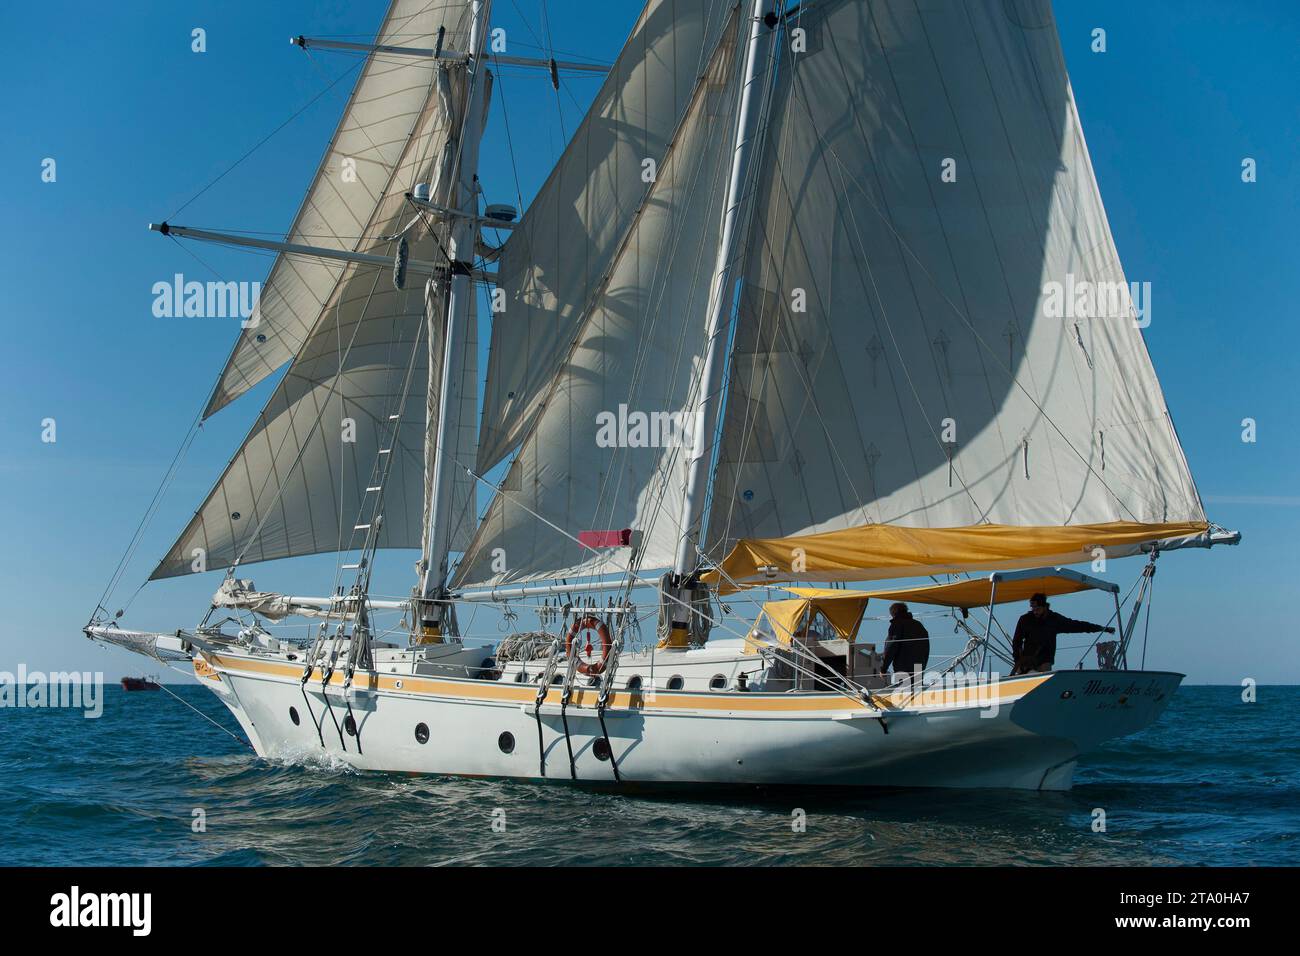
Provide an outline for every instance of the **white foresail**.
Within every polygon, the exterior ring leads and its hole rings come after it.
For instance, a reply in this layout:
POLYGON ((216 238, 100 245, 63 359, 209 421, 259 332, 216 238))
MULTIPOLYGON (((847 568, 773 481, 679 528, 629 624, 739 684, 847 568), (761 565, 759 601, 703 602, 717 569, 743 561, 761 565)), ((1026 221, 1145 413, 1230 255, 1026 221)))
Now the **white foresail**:
MULTIPOLYGON (((211 493, 152 576, 160 578, 264 560, 351 549, 368 487, 375 487, 384 448, 393 459, 385 489, 379 547, 416 548, 421 544, 426 417, 427 350, 425 344, 424 287, 417 283, 400 293, 392 287, 390 269, 362 266, 341 290, 340 321, 318 329, 298 355, 211 493)), ((420 242, 415 248, 432 250, 432 244, 420 242)))
POLYGON ((656 182, 583 322, 576 341, 544 396, 546 407, 525 439, 457 573, 457 586, 597 574, 626 570, 633 556, 630 547, 589 549, 576 541, 583 533, 631 529, 639 568, 670 565, 679 535, 686 417, 703 342, 699 324, 708 299, 722 207, 730 136, 717 131, 731 129, 735 81, 734 18, 712 57, 669 152, 659 165, 656 182))
MULTIPOLYGON (((413 276, 403 292, 393 288, 392 268, 352 264, 322 266, 320 260, 296 254, 279 257, 275 270, 330 269, 337 280, 321 288, 308 327, 275 338, 266 316, 254 332, 268 334, 267 346, 287 350, 292 364, 213 490, 151 577, 159 578, 284 557, 357 550, 364 538, 355 526, 368 520, 379 480, 386 470, 379 548, 420 548, 423 531, 426 437, 436 424, 426 407, 429 351, 424 283, 413 276)), ((372 96, 405 102, 401 129, 359 125, 359 135, 397 137, 399 159, 380 162, 389 190, 380 196, 365 249, 392 254, 394 245, 373 240, 408 223, 416 213, 402 195, 416 183, 430 181, 436 194, 445 194, 454 161, 458 115, 465 86, 460 68, 402 56, 401 86, 359 86, 349 116, 372 96), (418 84, 419 100, 411 100, 407 84, 418 84)), ((464 28, 462 12, 440 5, 417 13, 398 1, 384 27, 404 44, 433 34, 445 23, 450 37, 464 28)), ((412 259, 445 260, 446 227, 423 219, 408 232, 412 259)), ((473 525, 472 490, 462 482, 453 545, 462 549, 469 541, 473 525)), ((376 196, 368 185, 338 179, 329 188, 341 193, 376 196)), ((461 365, 471 382, 476 377, 476 342, 469 337, 461 365)), ((222 379, 226 381, 247 350, 244 337, 222 379)), ((460 455, 473 458, 472 436, 459 435, 460 455)), ((439 291, 428 305, 436 317, 445 311, 439 291)), ((387 68, 381 53, 370 66, 387 68)), ((353 116, 340 130, 362 123, 353 116)), ((371 162, 358 156, 358 171, 371 162)), ((240 378, 240 390, 256 379, 240 378)))
MULTIPOLYGON (((375 53, 364 65, 342 118, 285 241, 340 250, 389 254, 388 245, 379 238, 396 232, 411 216, 403 195, 436 168, 446 132, 441 123, 429 123, 430 94, 438 68, 427 58, 375 53)), ((348 271, 335 261, 280 254, 272 266, 249 326, 242 332, 210 398, 204 417, 214 414, 297 355, 327 310, 337 284, 345 279, 348 271)), ((391 46, 427 47, 442 25, 447 28, 447 47, 464 43, 469 0, 393 0, 375 42, 391 46)))
POLYGON ((661 163, 735 0, 648 0, 628 41, 563 156, 504 247, 500 261, 499 280, 506 293, 506 311, 493 316, 493 331, 479 443, 478 470, 483 474, 513 451, 536 419, 545 394, 580 328, 580 324, 649 190, 645 161, 661 163))
POLYGON ((957 527, 983 523, 1056 526, 1115 521, 1164 522, 1204 520, 1203 512, 1127 297, 1099 310, 1085 299, 1089 289, 1109 293, 1126 284, 1086 149, 1048 0, 879 0, 869 3, 823 0, 789 23, 804 30, 805 48, 781 62, 744 268, 722 442, 713 489, 707 549, 719 559, 739 537, 771 538, 880 522, 919 527, 957 527))

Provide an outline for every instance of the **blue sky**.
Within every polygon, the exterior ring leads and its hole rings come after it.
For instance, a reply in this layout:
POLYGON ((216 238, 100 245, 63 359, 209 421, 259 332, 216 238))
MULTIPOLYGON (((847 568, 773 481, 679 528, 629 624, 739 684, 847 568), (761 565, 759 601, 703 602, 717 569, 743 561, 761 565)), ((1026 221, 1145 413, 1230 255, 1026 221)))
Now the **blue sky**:
MULTIPOLYGON (((140 658, 91 646, 79 632, 234 341, 232 320, 154 318, 151 285, 176 273, 212 279, 188 252, 144 229, 177 209, 356 61, 290 47, 290 35, 369 35, 380 22, 385 0, 175 3, 135 1, 120 5, 54 2, 8 6, 0 16, 0 78, 8 94, 0 160, 3 402, 0 418, 0 572, 9 598, 0 630, 0 669, 103 669, 110 677, 150 668, 140 658), (207 53, 190 52, 194 27, 207 30, 207 53), (57 182, 40 181, 44 158, 57 161, 57 182), (57 421, 57 442, 40 441, 44 418, 57 421)), ((1148 666, 1182 670, 1195 682, 1300 683, 1294 622, 1300 513, 1298 252, 1300 105, 1300 5, 1284 0, 1122 3, 1059 0, 1057 19, 1093 161, 1128 278, 1153 284, 1153 320, 1146 339, 1211 518, 1246 534, 1240 548, 1169 554, 1160 562, 1148 666), (1258 182, 1240 181, 1245 156, 1257 160, 1258 182), (1107 30, 1107 53, 1089 50, 1095 27, 1107 30), (1257 442, 1240 440, 1246 417, 1257 420, 1257 442)), ((213 228, 283 231, 291 220, 351 86, 339 84, 187 208, 176 221, 213 228)), ((558 101, 546 78, 513 71, 501 78, 519 167, 509 161, 499 103, 495 104, 481 174, 490 201, 514 201, 516 173, 525 199, 541 184, 599 81, 581 76, 568 81, 558 101)), ((270 386, 264 385, 205 425, 153 523, 114 604, 126 601, 192 513, 240 440, 270 386)), ((638 0, 547 0, 556 50, 612 60, 639 8, 638 0)), ((166 629, 195 624, 221 575, 152 584, 132 603, 125 626, 166 629)), ((335 562, 308 560, 247 569, 262 585, 299 593, 319 593, 335 562)), ((506 29, 513 52, 526 52, 544 36, 540 0, 497 0, 494 23, 506 29)), ((204 245, 192 250, 226 278, 261 281, 268 258, 204 245)), ((408 589, 410 558, 402 553, 380 563, 381 591, 408 589)), ((1127 588, 1141 564, 1114 562, 1110 574, 1127 588)), ((1060 608, 1075 617, 1105 612, 1081 598, 1060 608)), ((495 621, 484 617, 471 630, 490 634, 495 621)))

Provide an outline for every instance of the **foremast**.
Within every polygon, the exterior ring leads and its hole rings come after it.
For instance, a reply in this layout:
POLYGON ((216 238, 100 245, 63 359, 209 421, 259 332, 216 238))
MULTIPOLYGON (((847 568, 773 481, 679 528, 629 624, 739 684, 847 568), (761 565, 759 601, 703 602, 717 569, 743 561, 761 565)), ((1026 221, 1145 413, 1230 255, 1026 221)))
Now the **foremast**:
POLYGON ((455 635, 454 613, 446 597, 456 470, 468 466, 455 460, 453 439, 461 426, 461 370, 458 365, 472 318, 474 259, 478 234, 478 159, 488 103, 490 76, 484 50, 492 0, 473 0, 466 63, 468 92, 451 182, 454 195, 449 204, 454 210, 447 252, 451 263, 445 317, 435 307, 441 300, 432 286, 439 278, 430 278, 426 299, 430 346, 441 338, 441 370, 430 361, 430 408, 436 378, 437 420, 428 438, 432 454, 426 454, 426 467, 431 466, 431 474, 426 475, 424 554, 420 564, 420 580, 415 593, 418 612, 413 614, 413 635, 416 643, 433 644, 455 635))

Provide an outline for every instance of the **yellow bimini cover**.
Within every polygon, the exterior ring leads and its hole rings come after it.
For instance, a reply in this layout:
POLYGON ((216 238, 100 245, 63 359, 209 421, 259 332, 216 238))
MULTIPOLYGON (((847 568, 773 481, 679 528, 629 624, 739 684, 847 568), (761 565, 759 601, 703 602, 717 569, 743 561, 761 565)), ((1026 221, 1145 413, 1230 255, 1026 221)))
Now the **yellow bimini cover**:
POLYGON ((1112 559, 1146 551, 1153 545, 1162 550, 1195 544, 1199 538, 1208 542, 1208 522, 1153 523, 1115 522, 1069 526, 1013 526, 990 524, 953 528, 911 528, 881 524, 864 525, 833 532, 773 539, 740 539, 718 568, 702 577, 724 595, 748 586, 779 581, 861 581, 955 573, 1017 569, 1092 561, 1098 548, 1112 559))
POLYGON ((996 590, 990 577, 978 578, 942 584, 866 592, 860 592, 863 596, 879 600, 897 601, 954 608, 964 610, 998 604, 1026 601, 1034 594, 1041 593, 1048 597, 1098 589, 1109 590, 1115 585, 1090 579, 1080 580, 1049 573, 1041 576, 996 581, 996 590))
MULTIPOLYGON (((841 639, 849 640, 856 634, 870 596, 864 592, 810 588, 790 588, 790 592, 799 596, 792 599, 764 602, 756 630, 763 631, 763 617, 770 625, 772 635, 782 645, 789 645, 793 636, 803 627, 810 614, 820 613, 841 639)), ((760 641, 747 639, 747 649, 753 649, 753 645, 761 642, 761 634, 750 635, 760 641)))

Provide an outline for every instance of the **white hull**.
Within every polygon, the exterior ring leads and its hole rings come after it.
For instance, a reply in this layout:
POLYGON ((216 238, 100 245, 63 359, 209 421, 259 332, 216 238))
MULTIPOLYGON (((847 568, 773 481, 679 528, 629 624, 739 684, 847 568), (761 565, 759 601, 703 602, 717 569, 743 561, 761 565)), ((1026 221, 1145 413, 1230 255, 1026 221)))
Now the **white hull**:
MULTIPOLYGON (((895 693, 882 715, 837 693, 672 692, 616 693, 604 718, 621 783, 655 785, 922 787, 1069 789, 1078 755, 1105 740, 1134 733, 1156 720, 1183 677, 1167 672, 1066 671, 1005 680, 976 701, 973 692, 949 691, 918 703, 895 693)), ((540 711, 541 743, 533 703, 536 686, 495 681, 360 674, 348 699, 337 674, 325 692, 318 674, 303 688, 302 666, 263 657, 221 653, 196 662, 196 672, 232 711, 260 756, 294 760, 321 753, 362 770, 499 777, 614 785, 614 767, 596 756, 595 745, 603 736, 591 688, 578 692, 567 711, 568 745, 556 687, 540 711), (420 724, 427 728, 427 741, 416 739, 420 724), (358 733, 345 730, 350 713, 358 733)))

